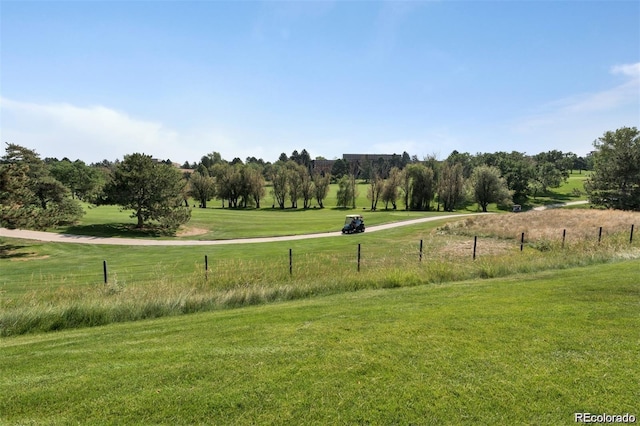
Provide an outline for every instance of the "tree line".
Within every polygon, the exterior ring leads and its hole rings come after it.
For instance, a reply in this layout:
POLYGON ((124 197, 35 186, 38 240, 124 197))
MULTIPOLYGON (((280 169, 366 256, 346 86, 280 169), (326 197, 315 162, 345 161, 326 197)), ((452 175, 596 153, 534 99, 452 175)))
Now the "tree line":
POLYGON ((451 211, 475 201, 484 212, 490 203, 508 206, 513 203, 522 203, 562 184, 573 170, 593 170, 584 187, 592 203, 610 208, 640 210, 640 145, 637 127, 625 127, 606 133, 593 143, 595 150, 585 158, 555 150, 530 156, 518 151, 470 154, 453 151, 444 161, 431 156, 421 160, 407 153, 365 161, 335 160, 330 171, 318 171, 306 149, 288 156, 283 152, 274 164, 252 157, 227 161, 216 151, 206 155, 197 162, 184 164, 182 169, 175 167, 170 160, 158 161, 148 155, 135 153, 113 162, 107 160, 88 165, 80 160, 41 158, 35 151, 7 142, 4 156, 0 158, 0 226, 42 229, 76 222, 84 212, 79 201, 97 205, 112 204, 130 212, 139 228, 151 223, 171 233, 191 218, 190 198, 202 209, 213 199, 221 200, 223 208, 262 208, 267 195, 271 196, 273 208, 310 208, 314 200, 323 209, 330 185, 337 184, 337 207, 355 208, 359 190, 365 184, 371 211, 383 204, 385 209, 430 210, 451 211))

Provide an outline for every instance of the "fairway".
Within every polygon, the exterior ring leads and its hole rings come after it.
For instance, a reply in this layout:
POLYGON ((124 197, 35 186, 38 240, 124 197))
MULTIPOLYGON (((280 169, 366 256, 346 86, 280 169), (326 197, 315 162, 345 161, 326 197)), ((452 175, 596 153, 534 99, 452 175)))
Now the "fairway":
MULTIPOLYGON (((367 226, 372 226, 447 214, 437 211, 416 211, 385 209, 382 203, 375 212, 370 210, 370 202, 366 197, 368 185, 363 183, 358 185, 360 195, 357 199, 356 208, 337 208, 335 198, 337 185, 331 185, 330 192, 323 209, 314 204, 309 209, 271 208, 272 197, 267 196, 269 206, 258 209, 252 208, 222 208, 219 200, 212 201, 206 209, 193 207, 191 220, 178 231, 176 236, 168 236, 160 234, 153 227, 141 230, 134 228, 135 220, 130 217, 131 211, 121 211, 117 206, 92 206, 84 203, 85 214, 76 225, 64 226, 49 230, 53 232, 102 237, 116 237, 191 240, 213 240, 298 235, 339 231, 344 223, 346 214, 364 214, 367 226)), ((460 211, 462 213, 472 213, 477 211, 475 205, 460 211)), ((195 205, 192 199, 189 205, 195 205)), ((497 210, 493 204, 492 211, 497 210)))
POLYGON ((0 424, 195 424, 572 424, 575 412, 639 414, 640 373, 637 367, 640 321, 640 262, 632 261, 498 279, 361 292, 223 311, 94 328, 1 339, 0 349, 0 424))

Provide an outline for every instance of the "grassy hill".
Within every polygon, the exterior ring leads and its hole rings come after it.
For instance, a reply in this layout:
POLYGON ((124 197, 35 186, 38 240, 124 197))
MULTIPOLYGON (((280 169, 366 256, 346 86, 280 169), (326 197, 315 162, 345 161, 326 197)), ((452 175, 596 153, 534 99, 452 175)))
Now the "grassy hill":
MULTIPOLYGON (((630 243, 629 225, 639 223, 638 213, 586 210, 480 216, 411 226, 376 233, 290 242, 208 247, 132 247, 42 243, 6 238, 0 245, 0 424, 574 424, 574 412, 637 414, 640 377, 637 367, 640 296, 638 236, 630 243), (356 270, 356 245, 363 246, 361 271, 356 270), (102 260, 108 260, 109 283, 103 284, 102 260), (478 258, 471 259, 474 236, 478 236, 478 258), (204 274, 203 259, 209 257, 209 273, 204 274), (423 260, 419 259, 419 241, 424 241, 423 260), (293 254, 293 268, 289 273, 289 248, 293 254), (521 252, 520 233, 527 233, 521 252)), ((284 216, 265 220, 276 211, 233 211, 225 221, 256 214, 252 231, 272 234, 288 214, 321 229, 346 214, 341 210, 279 212, 284 216), (327 212, 337 217, 318 219, 327 212)), ((212 216, 229 210, 207 209, 206 224, 232 229, 230 235, 248 232, 241 220, 235 227, 212 216)), ((392 212, 367 214, 379 223, 434 213, 392 212)), ((85 223, 113 213, 116 224, 125 213, 103 210, 85 223)))
POLYGON ((0 423, 5 424, 527 424, 574 424, 574 412, 638 414, 640 371, 637 367, 640 321, 640 262, 632 261, 486 280, 477 280, 394 289, 370 290, 274 304, 69 331, 0 339, 0 423))

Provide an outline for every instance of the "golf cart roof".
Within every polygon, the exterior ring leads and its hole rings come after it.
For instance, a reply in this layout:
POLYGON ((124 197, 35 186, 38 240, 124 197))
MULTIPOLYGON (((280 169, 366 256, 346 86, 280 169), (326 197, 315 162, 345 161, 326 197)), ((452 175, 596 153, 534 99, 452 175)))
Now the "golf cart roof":
POLYGON ((362 218, 362 215, 356 214, 352 214, 350 215, 346 215, 347 218, 352 218, 356 219, 358 218, 362 218))

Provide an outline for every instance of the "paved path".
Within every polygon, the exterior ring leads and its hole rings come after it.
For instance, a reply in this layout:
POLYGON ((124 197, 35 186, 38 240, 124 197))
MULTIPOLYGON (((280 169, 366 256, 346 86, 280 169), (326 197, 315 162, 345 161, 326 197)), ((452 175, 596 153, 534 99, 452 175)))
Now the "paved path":
POLYGON ((536 211, 540 211, 548 209, 564 207, 564 206, 568 206, 586 204, 590 202, 587 200, 579 200, 581 201, 576 201, 564 203, 553 204, 542 206, 536 207, 532 210, 536 211))
MULTIPOLYGON (((253 238, 248 238, 225 240, 159 240, 124 238, 111 238, 64 234, 26 230, 12 230, 0 227, 0 237, 16 238, 49 242, 89 244, 137 246, 194 246, 217 245, 239 244, 287 241, 342 236, 340 231, 335 232, 288 236, 253 238)), ((374 232, 399 227, 445 219, 477 215, 485 213, 475 213, 471 214, 456 214, 428 217, 367 227, 366 233, 374 232)))

